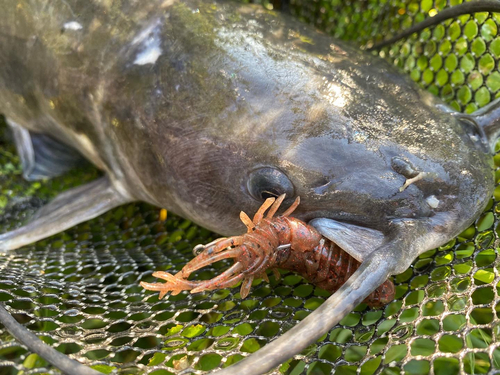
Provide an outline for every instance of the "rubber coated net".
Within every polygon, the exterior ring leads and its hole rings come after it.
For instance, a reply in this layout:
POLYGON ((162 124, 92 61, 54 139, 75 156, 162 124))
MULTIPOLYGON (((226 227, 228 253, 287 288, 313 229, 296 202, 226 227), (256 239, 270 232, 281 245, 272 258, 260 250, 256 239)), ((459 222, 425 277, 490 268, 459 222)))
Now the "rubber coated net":
MULTIPOLYGON (((191 250, 196 244, 209 242, 217 236, 171 213, 164 221, 159 209, 143 204, 129 204, 44 241, 0 256, 0 298, 17 320, 58 350, 104 373, 141 374, 201 373, 227 366, 256 351, 301 320, 322 303, 329 295, 290 273, 284 273, 278 282, 270 273, 270 284, 257 279, 248 297, 242 301, 238 288, 195 294, 183 293, 158 301, 157 293, 145 292, 139 285, 140 281, 153 282, 152 272, 156 270, 178 271, 193 256, 191 250)), ((500 372, 500 321, 499 276, 497 255, 500 188, 498 186, 488 208, 475 224, 445 246, 421 255, 407 271, 395 277, 396 300, 378 311, 361 305, 315 344, 274 371, 286 374, 374 374, 426 374, 491 373, 500 372)), ((480 14, 462 16, 383 49, 380 54, 392 61, 423 86, 459 110, 473 112, 500 95, 500 74, 498 68, 500 53, 499 15, 480 14)), ((457 0, 393 1, 291 0, 290 12, 337 37, 365 45, 400 31, 444 8, 462 2, 457 0)), ((21 225, 38 207, 61 191, 96 178, 99 173, 89 166, 54 180, 30 183, 22 180, 19 160, 8 137, 6 126, 2 123, 0 130, 0 233, 21 225)), ((30 353, 0 327, 0 374, 59 373, 37 355, 30 353)), ((217 275, 225 264, 195 273, 196 279, 207 279, 217 275)), ((500 167, 500 154, 494 160, 500 167)))

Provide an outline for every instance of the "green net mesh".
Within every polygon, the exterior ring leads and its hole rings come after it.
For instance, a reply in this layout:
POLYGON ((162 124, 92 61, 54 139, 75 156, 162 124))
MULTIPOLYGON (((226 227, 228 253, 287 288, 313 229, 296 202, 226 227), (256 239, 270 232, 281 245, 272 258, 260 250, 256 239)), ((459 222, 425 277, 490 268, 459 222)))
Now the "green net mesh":
MULTIPOLYGON (((124 206, 48 239, 0 256, 0 299, 19 322, 60 351, 104 373, 141 374, 201 373, 227 366, 254 352, 304 318, 327 298, 328 294, 290 273, 284 273, 279 281, 270 276, 270 284, 257 279, 248 297, 242 301, 238 288, 195 294, 183 293, 158 301, 156 293, 146 292, 138 285, 140 281, 153 282, 152 272, 156 270, 178 271, 192 256, 192 249, 196 244, 209 242, 217 236, 171 213, 166 221, 160 220, 159 209, 138 203, 124 206)), ((286 374, 371 374, 375 373, 394 374, 471 374, 500 372, 500 308, 497 251, 500 190, 498 186, 487 208, 475 224, 444 246, 421 255, 407 271, 395 277, 396 300, 378 311, 361 305, 316 343, 274 371, 286 374)), ((421 85, 460 111, 473 112, 500 95, 500 76, 498 65, 500 54, 499 15, 480 13, 448 21, 383 49, 379 54, 392 61, 421 85)), ((328 1, 292 0, 289 9, 296 16, 339 38, 368 46, 419 21, 461 1, 332 0, 328 1)), ((0 127, 0 233, 19 226, 39 207, 62 190, 94 179, 99 173, 90 166, 49 181, 27 182, 22 179, 19 160, 3 123, 0 127)), ((30 353, 0 327, 0 374, 59 373, 41 358, 30 353)), ((195 273, 196 279, 209 279, 222 270, 211 267, 195 273)), ((494 162, 500 166, 498 154, 494 162)))

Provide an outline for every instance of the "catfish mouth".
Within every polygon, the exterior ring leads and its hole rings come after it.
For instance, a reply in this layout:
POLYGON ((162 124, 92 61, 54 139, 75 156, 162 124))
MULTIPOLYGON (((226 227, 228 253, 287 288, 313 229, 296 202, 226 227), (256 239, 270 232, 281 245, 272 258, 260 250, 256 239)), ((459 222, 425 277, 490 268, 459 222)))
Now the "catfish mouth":
POLYGON ((363 262, 371 252, 381 246, 384 241, 384 234, 380 231, 373 229, 328 218, 321 217, 310 220, 308 224, 312 226, 323 236, 329 239, 354 258, 360 262, 363 262))
POLYGON ((301 220, 309 224, 316 220, 322 219, 344 224, 351 226, 362 228, 369 228, 375 230, 382 231, 383 223, 382 225, 380 217, 374 217, 374 215, 369 215, 365 213, 354 213, 341 210, 322 210, 312 209, 314 210, 297 213, 296 217, 301 220))

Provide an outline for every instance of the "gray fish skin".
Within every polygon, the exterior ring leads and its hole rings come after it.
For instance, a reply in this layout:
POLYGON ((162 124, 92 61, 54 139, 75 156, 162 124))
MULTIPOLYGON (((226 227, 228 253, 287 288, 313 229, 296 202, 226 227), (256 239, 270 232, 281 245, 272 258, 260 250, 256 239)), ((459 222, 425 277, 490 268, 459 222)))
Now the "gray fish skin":
MULTIPOLYGON (((390 219, 429 217, 439 212, 467 212, 469 217, 481 211, 493 188, 490 158, 470 138, 458 120, 435 107, 442 102, 418 88, 386 62, 332 39, 288 18, 253 7, 198 1, 120 2, 120 6, 105 2, 61 1, 13 1, 0 19, 2 55, 0 59, 0 104, 2 113, 30 130, 51 134, 81 150, 82 154, 111 175, 134 198, 165 207, 225 236, 242 232, 238 211, 254 212, 261 203, 249 195, 245 186, 249 173, 260 166, 275 166, 288 175, 302 201, 296 216, 307 220, 321 216, 383 230, 390 219), (390 162, 395 156, 410 161, 415 169, 435 175, 400 191, 406 177, 394 170, 390 162), (425 199, 434 194, 440 205, 432 209, 425 199)), ((451 236, 463 229, 461 224, 451 236)))
MULTIPOLYGON (((47 134, 73 147, 107 174, 107 198, 112 190, 118 197, 113 204, 137 199, 164 207, 218 233, 228 235, 243 233, 244 227, 238 219, 240 210, 253 213, 263 202, 259 194, 252 195, 256 175, 262 177, 262 169, 270 167, 280 184, 262 190, 277 194, 286 192, 290 203, 298 195, 302 202, 294 215, 304 220, 323 219, 347 224, 354 235, 357 226, 381 233, 384 239, 377 248, 358 249, 357 259, 373 262, 355 275, 361 275, 381 264, 368 289, 366 282, 339 292, 354 296, 341 310, 343 314, 388 275, 404 271, 418 254, 440 245, 465 229, 483 210, 491 196, 494 184, 490 147, 492 134, 498 134, 492 113, 497 113, 498 103, 484 113, 479 127, 474 117, 452 112, 443 102, 418 87, 388 63, 279 14, 235 3, 196 1, 88 1, 6 0, 0 20, 0 110, 10 121, 29 131, 47 134)), ((319 223, 318 228, 329 237, 333 227, 319 223)))

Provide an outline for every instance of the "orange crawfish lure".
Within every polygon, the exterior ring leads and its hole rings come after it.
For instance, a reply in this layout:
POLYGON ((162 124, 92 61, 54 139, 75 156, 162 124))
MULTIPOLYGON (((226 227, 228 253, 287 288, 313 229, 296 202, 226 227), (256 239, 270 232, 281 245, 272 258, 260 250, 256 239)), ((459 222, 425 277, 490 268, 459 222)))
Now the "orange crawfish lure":
MULTIPOLYGON (((170 291, 174 296, 184 290, 188 290, 192 293, 231 287, 242 281, 240 294, 243 299, 248 295, 254 278, 262 278, 269 282, 266 271, 271 268, 276 278, 280 276, 277 267, 298 273, 311 283, 330 292, 335 292, 361 264, 331 241, 325 238, 313 227, 300 220, 290 216, 301 202, 298 196, 295 201, 282 215, 274 217, 286 195, 276 198, 268 198, 259 209, 252 220, 246 213, 240 212, 240 218, 249 230, 244 235, 218 239, 206 245, 199 245, 194 249, 201 251, 195 258, 185 265, 181 271, 174 275, 160 270, 152 275, 168 282, 164 283, 154 283, 140 282, 141 286, 148 290, 159 291, 160 300, 170 291), (234 264, 221 274, 210 280, 202 281, 191 281, 187 279, 193 272, 223 259, 234 258, 234 264), (269 208, 268 214, 264 215, 269 208)), ((366 298, 365 302, 372 307, 381 306, 394 299, 394 284, 389 279, 366 298)))

